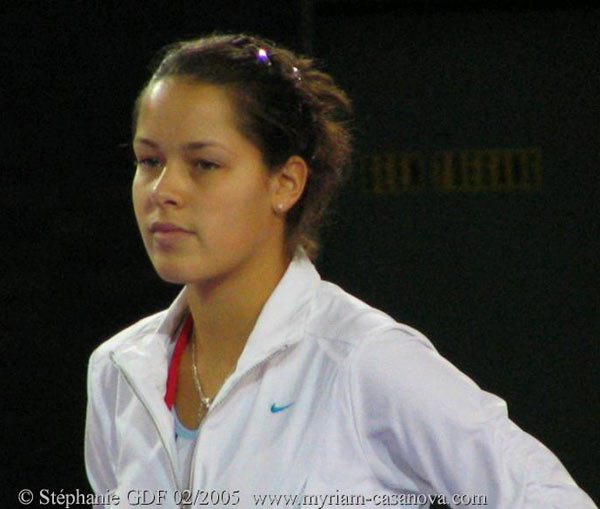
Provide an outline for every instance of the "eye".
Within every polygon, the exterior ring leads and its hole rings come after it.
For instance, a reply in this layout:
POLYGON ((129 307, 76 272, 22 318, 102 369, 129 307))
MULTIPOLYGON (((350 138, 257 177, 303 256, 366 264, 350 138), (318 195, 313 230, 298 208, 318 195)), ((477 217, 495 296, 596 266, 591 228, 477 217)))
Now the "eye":
POLYGON ((193 166, 199 169, 207 171, 217 169, 221 167, 219 164, 209 160, 205 159, 200 159, 193 162, 193 166))
POLYGON ((134 160, 134 166, 141 169, 155 169, 159 168, 163 165, 160 160, 156 158, 142 158, 134 160))

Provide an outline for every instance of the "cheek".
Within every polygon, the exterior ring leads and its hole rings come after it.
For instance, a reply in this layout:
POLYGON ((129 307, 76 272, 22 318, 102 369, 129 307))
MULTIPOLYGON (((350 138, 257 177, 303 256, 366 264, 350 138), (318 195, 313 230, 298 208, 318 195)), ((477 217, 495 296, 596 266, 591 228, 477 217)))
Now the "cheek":
POLYGON ((132 183, 131 190, 132 201, 134 212, 136 219, 139 223, 141 213, 147 200, 147 192, 145 191, 145 187, 137 171, 132 183))
POLYGON ((253 238, 260 237, 269 232, 270 221, 272 214, 270 215, 269 196, 264 186, 258 183, 253 186, 238 187, 234 193, 224 193, 220 206, 221 210, 215 226, 223 232, 227 232, 223 239, 233 243, 244 238, 251 242, 253 238))
POLYGON ((144 218, 148 203, 147 194, 143 185, 138 179, 134 178, 131 190, 132 202, 134 215, 139 232, 146 249, 149 249, 150 243, 149 235, 144 223, 145 223, 144 218))

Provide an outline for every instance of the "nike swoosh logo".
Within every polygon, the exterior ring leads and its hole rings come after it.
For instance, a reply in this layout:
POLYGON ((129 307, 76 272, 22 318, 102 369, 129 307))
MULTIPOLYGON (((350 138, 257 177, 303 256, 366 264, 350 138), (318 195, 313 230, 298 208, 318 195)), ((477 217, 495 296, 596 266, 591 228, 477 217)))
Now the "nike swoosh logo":
POLYGON ((294 404, 293 402, 283 406, 277 406, 274 402, 272 405, 270 409, 272 413, 277 413, 285 410, 292 406, 294 404))

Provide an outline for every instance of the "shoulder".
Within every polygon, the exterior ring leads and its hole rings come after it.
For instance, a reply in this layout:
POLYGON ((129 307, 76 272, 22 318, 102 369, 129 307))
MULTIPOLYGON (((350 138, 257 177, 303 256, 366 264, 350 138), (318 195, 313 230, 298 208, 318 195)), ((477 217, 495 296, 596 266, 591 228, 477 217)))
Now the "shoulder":
POLYGON ((96 373, 102 371, 111 364, 110 358, 111 352, 125 348, 130 345, 137 344, 150 334, 155 331, 166 315, 167 310, 164 310, 143 318, 127 327, 108 339, 101 343, 92 353, 89 360, 88 375, 92 376, 96 373))
MULTIPOLYGON (((411 416, 419 421, 447 413, 455 413, 457 408, 476 411, 482 405, 496 407, 500 401, 481 390, 473 380, 437 352, 428 339, 416 331, 414 337, 408 337, 406 332, 400 328, 389 330, 368 341, 362 342, 351 359, 349 368, 352 394, 365 405, 387 406, 403 412, 407 416, 411 416)), ((504 411, 504 405, 500 404, 498 410, 504 411)))
POLYGON ((389 348, 401 348, 411 345, 434 351, 435 350, 429 339, 417 330, 407 325, 397 321, 384 312, 371 306, 332 283, 326 281, 322 281, 315 296, 310 317, 306 325, 306 332, 311 335, 329 343, 342 343, 346 345, 353 356, 362 355, 364 351, 385 351, 389 348))
POLYGON ((405 409, 413 408, 415 412, 428 414, 440 412, 442 406, 453 405, 460 399, 463 405, 468 402, 463 398, 472 398, 472 406, 479 406, 482 392, 472 380, 439 354, 429 339, 418 330, 395 320, 385 313, 371 306, 331 283, 322 281, 317 292, 310 319, 307 324, 307 333, 318 339, 323 347, 338 354, 338 361, 342 356, 354 397, 369 405, 375 401, 379 406, 387 404, 394 406, 398 405, 398 395, 402 393, 402 404, 405 409))

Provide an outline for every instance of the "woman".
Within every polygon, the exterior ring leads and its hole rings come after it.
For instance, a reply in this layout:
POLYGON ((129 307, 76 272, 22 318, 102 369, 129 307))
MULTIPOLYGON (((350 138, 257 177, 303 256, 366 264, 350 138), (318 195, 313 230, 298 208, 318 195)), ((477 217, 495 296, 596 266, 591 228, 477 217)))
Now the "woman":
POLYGON ((485 392, 438 355, 426 337, 321 280, 310 260, 317 252, 316 232, 328 202, 343 178, 349 160, 348 99, 312 62, 258 38, 240 36, 212 36, 171 46, 136 101, 133 126, 136 169, 132 191, 135 214, 146 250, 157 272, 164 279, 185 287, 167 311, 145 318, 100 346, 91 357, 88 382, 89 399, 86 432, 86 467, 95 493, 115 498, 103 502, 125 507, 149 503, 160 507, 194 506, 319 505, 385 505, 422 506, 434 501, 451 505, 485 505, 497 508, 594 507, 552 453, 509 421, 503 400, 485 392))

